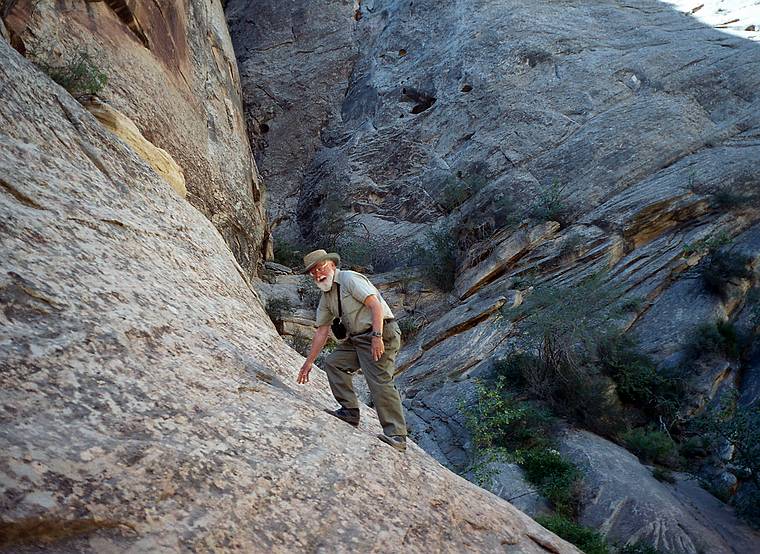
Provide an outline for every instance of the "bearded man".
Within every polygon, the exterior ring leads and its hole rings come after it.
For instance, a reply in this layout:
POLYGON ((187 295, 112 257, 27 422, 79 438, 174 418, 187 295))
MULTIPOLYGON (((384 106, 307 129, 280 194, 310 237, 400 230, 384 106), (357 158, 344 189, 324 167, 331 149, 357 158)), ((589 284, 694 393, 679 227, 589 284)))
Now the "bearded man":
POLYGON ((346 337, 326 359, 323 368, 326 372, 333 395, 341 407, 336 410, 324 410, 332 415, 354 426, 358 426, 360 418, 359 404, 353 386, 353 376, 360 367, 363 371, 384 433, 377 438, 401 451, 405 450, 407 430, 399 393, 394 384, 395 361, 401 342, 400 330, 391 310, 373 284, 362 274, 347 270, 339 270, 340 258, 338 254, 317 250, 304 256, 305 273, 309 273, 322 292, 316 315, 317 328, 308 356, 300 370, 297 380, 299 384, 308 383, 313 364, 326 342, 334 320, 339 319, 345 327, 346 337))

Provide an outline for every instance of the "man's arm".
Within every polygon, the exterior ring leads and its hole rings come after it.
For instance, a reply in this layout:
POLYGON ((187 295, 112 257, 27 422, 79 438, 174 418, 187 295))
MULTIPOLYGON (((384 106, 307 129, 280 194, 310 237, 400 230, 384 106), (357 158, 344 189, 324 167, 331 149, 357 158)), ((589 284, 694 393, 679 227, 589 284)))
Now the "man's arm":
MULTIPOLYGON (((372 331, 382 334, 383 332, 383 309, 381 304, 376 295, 368 295, 364 301, 364 304, 372 311, 372 331)), ((382 356, 384 352, 384 345, 382 336, 373 336, 372 338, 371 347, 374 361, 378 361, 382 356)))
POLYGON ((330 325, 329 324, 318 327, 312 342, 310 351, 308 356, 301 368, 298 375, 297 382, 300 384, 306 384, 309 380, 309 374, 312 369, 312 366, 325 344, 327 340, 330 330, 330 325))

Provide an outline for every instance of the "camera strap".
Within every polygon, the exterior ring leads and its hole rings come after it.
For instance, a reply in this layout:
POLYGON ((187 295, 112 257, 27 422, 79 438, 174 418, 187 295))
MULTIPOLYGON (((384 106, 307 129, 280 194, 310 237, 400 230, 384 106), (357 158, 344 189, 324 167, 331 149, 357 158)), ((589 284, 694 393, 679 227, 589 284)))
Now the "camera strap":
POLYGON ((335 284, 337 288, 338 304, 339 310, 339 317, 342 322, 342 305, 341 300, 340 285, 339 283, 335 283, 335 284))

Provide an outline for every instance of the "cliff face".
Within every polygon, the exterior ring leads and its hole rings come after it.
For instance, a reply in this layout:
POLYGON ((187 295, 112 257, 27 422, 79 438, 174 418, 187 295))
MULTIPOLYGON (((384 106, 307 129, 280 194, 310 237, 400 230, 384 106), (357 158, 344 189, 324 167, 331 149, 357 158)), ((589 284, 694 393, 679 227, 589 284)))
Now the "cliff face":
MULTIPOLYGON (((744 407, 758 402, 758 328, 749 291, 760 284, 760 199, 756 163, 760 156, 759 44, 707 26, 664 2, 441 2, 435 1, 321 2, 322 11, 339 14, 328 23, 294 8, 269 21, 266 32, 256 26, 232 35, 242 68, 243 87, 253 114, 269 114, 258 157, 263 171, 300 183, 297 207, 288 214, 294 224, 280 237, 318 243, 337 238, 337 247, 349 252, 378 238, 376 258, 399 269, 415 262, 410 245, 418 241, 430 247, 429 229, 451 229, 456 263, 453 293, 425 299, 430 290, 412 290, 420 274, 375 276, 394 299, 396 315, 427 324, 399 355, 400 381, 416 438, 443 463, 463 470, 472 459, 473 449, 459 401, 474 398, 474 379, 492 377, 495 363, 517 350, 522 332, 518 315, 503 308, 516 307, 538 287, 570 288, 601 271, 631 309, 620 323, 664 369, 682 365, 693 392, 690 410, 700 410, 725 392, 735 391, 744 407), (343 53, 356 52, 349 78, 330 82, 331 90, 345 90, 338 109, 306 138, 293 132, 289 117, 304 110, 303 102, 292 108, 280 98, 314 99, 323 115, 323 83, 309 79, 323 68, 330 76, 343 53), (701 325, 731 324, 749 340, 740 357, 720 355, 689 364, 689 343, 701 325), (321 143, 303 172, 267 156, 288 147, 302 153, 314 148, 317 132, 321 143), (741 268, 720 270, 721 291, 709 290, 704 276, 716 262, 715 252, 741 260, 741 268), (308 49, 308 62, 289 66, 284 80, 269 59, 308 49), (295 25, 301 30, 273 49, 260 47, 295 25), (266 94, 252 93, 258 83, 272 83, 266 94)), ((602 530, 613 540, 640 538, 676 552, 740 552, 754 549, 759 536, 732 520, 736 532, 706 504, 637 471, 606 471, 611 467, 630 467, 625 453, 599 437, 569 433, 562 441, 568 455, 589 468, 588 503, 579 520, 602 530)), ((227 5, 232 30, 258 11, 274 12, 276 3, 232 1, 227 5)), ((512 487, 505 487, 504 498, 520 497, 512 487)), ((749 19, 745 37, 758 38, 749 19)))
MULTIPOLYGON (((221 4, 217 1, 203 2, 191 0, 158 4, 146 1, 62 2, 21 0, 7 3, 5 20, 15 46, 30 57, 50 66, 66 66, 85 53, 108 80, 98 94, 106 105, 129 119, 149 142, 168 153, 177 165, 170 173, 181 174, 186 182, 188 200, 214 223, 239 262, 249 275, 254 275, 267 247, 268 232, 263 211, 263 185, 251 156, 242 109, 239 76, 221 4)), ((107 125, 115 119, 106 114, 101 120, 107 125)))
POLYGON ((302 360, 280 340, 219 232, 174 192, 156 172, 68 95, 0 39, 0 81, 3 87, 0 141, 0 255, 3 261, 0 277, 0 421, 2 498, 0 502, 0 547, 16 552, 155 552, 220 551, 270 552, 441 551, 578 552, 506 503, 449 472, 414 446, 403 456, 374 438, 380 429, 370 409, 357 431, 321 411, 332 404, 325 377, 317 372, 309 387, 295 386, 294 375, 302 360))

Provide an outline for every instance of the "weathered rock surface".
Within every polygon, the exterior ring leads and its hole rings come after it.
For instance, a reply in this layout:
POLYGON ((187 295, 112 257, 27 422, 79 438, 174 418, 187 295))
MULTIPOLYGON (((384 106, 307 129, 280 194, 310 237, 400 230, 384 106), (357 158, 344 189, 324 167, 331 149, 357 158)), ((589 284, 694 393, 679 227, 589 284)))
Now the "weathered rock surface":
POLYGON ((182 169, 166 151, 155 146, 144 138, 135 124, 120 112, 107 104, 100 101, 96 98, 92 98, 82 104, 98 121, 124 141, 162 177, 166 180, 178 194, 184 198, 187 194, 186 183, 182 169))
POLYGON ((0 40, 0 81, 2 85, 0 148, 0 243, 2 266, 0 277, 0 432, 3 454, 0 458, 2 546, 16 552, 169 552, 238 550, 248 552, 424 552, 435 551, 578 552, 506 503, 445 470, 414 446, 403 456, 374 439, 379 427, 370 411, 357 431, 320 411, 331 403, 325 377, 316 371, 310 387, 295 386, 293 373, 303 360, 283 345, 219 233, 129 148, 102 127, 81 106, 0 40))
POLYGON ((755 551, 760 543, 760 533, 738 523, 731 510, 693 483, 683 483, 683 476, 676 487, 656 480, 649 469, 639 463, 636 457, 612 443, 585 431, 569 430, 561 438, 561 451, 585 471, 584 484, 586 492, 580 521, 586 525, 602 530, 609 539, 625 544, 634 544, 641 540, 665 552, 693 553, 708 552, 736 554, 755 551))
POLYGON ((152 1, 72 2, 19 0, 11 3, 5 21, 29 55, 52 65, 68 64, 81 52, 88 52, 94 63, 107 77, 107 84, 99 94, 103 100, 134 123, 144 138, 158 148, 165 150, 179 166, 186 180, 188 200, 217 227, 238 261, 249 276, 254 275, 267 247, 268 232, 263 211, 263 185, 251 155, 242 107, 238 70, 221 3, 216 1, 181 0, 157 3, 152 1))
POLYGON ((225 8, 241 73, 244 100, 251 138, 262 175, 270 192, 268 207, 272 226, 280 228, 280 234, 297 238, 298 232, 292 221, 302 189, 305 173, 314 155, 323 144, 326 123, 341 119, 341 108, 358 50, 351 37, 355 2, 351 0, 314 0, 307 2, 262 2, 258 0, 228 0, 225 8))
MULTIPOLYGON (((282 135, 269 135, 258 156, 263 170, 298 183, 272 194, 299 195, 296 217, 303 237, 316 238, 340 211, 374 235, 389 237, 387 245, 403 264, 404 243, 424 240, 425 228, 450 226, 459 242, 456 299, 496 299, 513 289, 530 295, 532 285, 570 286, 602 270, 636 307, 623 322, 657 361, 678 362, 694 327, 717 318, 739 318, 748 284, 738 285, 726 300, 706 292, 699 279, 707 251, 694 246, 723 236, 741 243, 760 218, 756 163, 760 156, 760 46, 701 24, 689 15, 657 0, 486 3, 364 0, 356 5, 337 1, 318 3, 331 17, 298 18, 300 34, 288 29, 294 18, 264 17, 277 30, 257 28, 248 36, 234 30, 235 44, 278 47, 238 49, 244 67, 277 67, 285 53, 309 49, 308 63, 289 65, 284 75, 255 71, 244 75, 244 88, 253 90, 270 77, 277 84, 266 98, 257 92, 254 114, 269 109, 282 135), (315 114, 333 113, 305 139, 290 122, 307 108, 282 102, 294 96, 316 101, 315 114), (326 74, 337 78, 336 64, 355 56, 350 78, 330 83, 331 91, 345 89, 344 97, 324 96, 320 73, 320 51, 326 74), (282 160, 286 145, 299 154, 292 171, 282 160), (305 151, 315 149, 304 170, 305 151), (527 230, 544 230, 528 241, 527 230), (287 45, 271 39, 285 36, 287 45)), ((406 345, 398 359, 410 422, 418 442, 444 465, 464 469, 471 453, 457 401, 471 397, 473 376, 487 375, 495 359, 508 353, 520 325, 488 311, 493 303, 468 315, 470 305, 447 297, 446 309, 430 318, 430 325, 406 345)), ((688 552, 700 542, 741 550, 742 542, 731 543, 689 504, 662 500, 668 514, 660 536, 634 511, 616 510, 620 499, 595 505, 598 523, 615 520, 618 527, 688 552), (683 538, 674 523, 680 518, 694 523, 683 538)), ((731 384, 747 399, 757 396, 756 345, 747 365, 719 363, 691 369, 706 399, 731 384)), ((255 10, 277 14, 275 1, 231 2, 228 13, 237 21, 255 17, 255 10)), ((284 14, 307 14, 309 9, 296 2, 284 14)), ((647 470, 631 458, 634 475, 647 470)), ((656 521, 657 508, 641 508, 656 521)))

